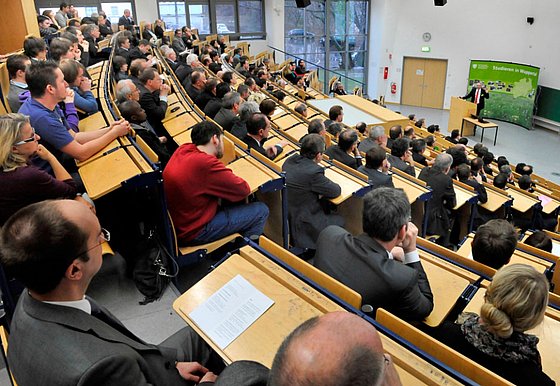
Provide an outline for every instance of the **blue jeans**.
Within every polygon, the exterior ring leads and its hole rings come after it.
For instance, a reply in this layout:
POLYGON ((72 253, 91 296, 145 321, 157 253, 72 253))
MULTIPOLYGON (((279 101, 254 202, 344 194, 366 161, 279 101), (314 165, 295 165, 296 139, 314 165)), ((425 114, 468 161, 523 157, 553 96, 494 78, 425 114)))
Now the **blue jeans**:
POLYGON ((244 236, 248 237, 255 235, 260 236, 263 232, 265 223, 268 217, 269 213, 268 207, 263 203, 255 202, 253 203, 224 208, 218 211, 212 220, 204 226, 201 232, 196 238, 188 243, 192 245, 196 245, 208 243, 222 238, 235 233, 240 233, 244 236))

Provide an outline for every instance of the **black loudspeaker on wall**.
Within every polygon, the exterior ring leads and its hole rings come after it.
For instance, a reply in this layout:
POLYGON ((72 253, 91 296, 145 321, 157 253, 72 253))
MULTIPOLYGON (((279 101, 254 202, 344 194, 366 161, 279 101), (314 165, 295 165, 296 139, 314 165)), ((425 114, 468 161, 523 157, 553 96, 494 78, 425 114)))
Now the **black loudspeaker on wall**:
POLYGON ((304 8, 310 5, 311 4, 311 0, 296 0, 297 7, 300 8, 304 8))
POLYGON ((446 5, 447 1, 448 0, 434 0, 435 7, 436 6, 442 6, 446 5))

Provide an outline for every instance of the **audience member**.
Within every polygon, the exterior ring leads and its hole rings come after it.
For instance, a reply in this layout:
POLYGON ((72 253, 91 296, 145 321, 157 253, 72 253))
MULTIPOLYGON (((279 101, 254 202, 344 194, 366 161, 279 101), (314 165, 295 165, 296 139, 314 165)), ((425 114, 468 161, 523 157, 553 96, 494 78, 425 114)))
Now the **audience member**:
POLYGON ((414 139, 411 143, 412 157, 414 161, 415 162, 419 164, 424 166, 428 166, 431 162, 429 162, 427 158, 423 155, 426 149, 426 143, 424 139, 418 138, 420 139, 414 139))
POLYGON ((259 107, 257 103, 252 101, 248 101, 240 105, 238 112, 240 118, 235 120, 232 126, 231 133, 238 138, 242 140, 247 136, 247 123, 252 115, 259 112, 259 107))
POLYGON ((195 101, 199 95, 203 92, 205 85, 207 81, 206 76, 204 71, 197 71, 192 72, 190 77, 186 79, 189 80, 187 86, 186 84, 185 90, 193 102, 195 101))
POLYGON ((226 94, 230 92, 230 87, 224 83, 218 83, 216 87, 216 97, 209 100, 204 109, 204 113, 208 116, 213 119, 222 107, 222 100, 226 94))
POLYGON ((389 187, 394 187, 392 180, 392 176, 388 171, 391 166, 387 160, 387 155, 385 149, 379 145, 375 145, 366 152, 366 162, 365 166, 360 166, 357 170, 368 176, 368 182, 376 188, 382 186, 389 187))
POLYGON ((119 18, 118 23, 118 27, 123 26, 125 30, 133 31, 135 26, 135 23, 131 16, 131 12, 129 9, 125 9, 122 16, 119 18))
POLYGON ((346 129, 338 136, 338 144, 330 146, 324 153, 332 159, 336 160, 349 167, 357 170, 362 164, 362 157, 358 149, 358 136, 357 132, 351 129, 346 129))
POLYGON ((292 155, 284 162, 282 169, 286 174, 286 181, 288 197, 288 209, 291 240, 291 244, 296 247, 308 249, 315 249, 318 236, 323 229, 330 225, 344 226, 344 221, 342 217, 335 214, 327 213, 324 208, 328 206, 328 202, 320 202, 328 199, 338 197, 341 192, 340 186, 326 177, 323 167, 318 164, 322 161, 322 156, 325 150, 325 141, 319 134, 307 134, 302 139, 300 153, 292 155))
POLYGON ((415 139, 416 138, 414 128, 410 126, 407 126, 404 131, 403 137, 404 137, 410 140, 411 141, 415 139))
POLYGON ((351 313, 341 312, 336 312, 309 319, 293 331, 284 341, 280 347, 274 359, 270 373, 268 386, 308 386, 312 385, 331 386, 379 385, 394 386, 400 386, 401 384, 396 368, 390 356, 385 354, 379 334, 374 327, 363 319, 351 313))
POLYGON ((484 164, 483 169, 485 174, 489 176, 493 176, 493 170, 490 165, 491 165, 494 160, 494 154, 490 152, 486 152, 483 156, 482 159, 484 164))
POLYGON ((140 100, 140 91, 133 81, 129 79, 125 79, 119 81, 116 86, 116 91, 115 89, 118 104, 125 102, 127 100, 133 100, 139 102, 140 100))
POLYGON ((138 59, 131 61, 131 62, 129 66, 129 79, 132 80, 137 87, 141 87, 142 86, 142 82, 140 81, 139 77, 143 71, 150 67, 150 62, 147 61, 142 59, 138 59))
POLYGON ((274 113, 276 109, 277 105, 272 99, 266 99, 261 102, 260 101, 259 108, 261 113, 265 115, 269 118, 271 118, 274 113))
POLYGON ((471 174, 471 168, 466 164, 462 164, 457 167, 457 176, 459 181, 474 188, 474 189, 478 196, 478 202, 482 203, 486 203, 488 200, 487 192, 482 182, 482 178, 479 173, 476 177, 471 174))
POLYGON ((484 165, 483 160, 478 157, 471 160, 470 165, 471 170, 471 174, 479 183, 486 182, 487 182, 487 177, 483 167, 484 165), (480 181, 479 179, 480 176, 480 181))
POLYGON ((439 125, 434 124, 427 127, 427 131, 431 134, 439 133, 440 131, 439 125))
POLYGON ((139 79, 141 84, 138 88, 140 91, 140 98, 139 103, 145 111, 147 115, 147 120, 154 129, 158 136, 167 136, 168 135, 162 123, 163 118, 165 117, 168 105, 167 102, 167 96, 171 90, 169 86, 163 83, 161 78, 156 70, 152 68, 147 68, 140 74, 139 79))
POLYGON ((224 130, 230 132, 232 128, 234 121, 237 116, 239 108, 241 104, 241 98, 238 92, 229 92, 222 98, 222 106, 214 118, 215 122, 219 124, 224 130))
POLYGON ((72 42, 70 40, 63 38, 56 38, 51 41, 49 48, 49 52, 51 59, 57 62, 63 59, 75 59, 75 53, 72 46, 72 42))
POLYGON ((391 149, 394 141, 400 138, 402 138, 403 134, 401 125, 395 125, 390 128, 389 133, 389 137, 387 141, 387 145, 386 146, 390 149, 391 149))
POLYGON ((46 60, 47 56, 47 48, 46 44, 44 40, 40 38, 32 36, 30 36, 25 39, 23 44, 24 50, 24 55, 31 59, 31 62, 42 61, 46 60))
POLYGON ((499 173, 493 180, 493 185, 498 188, 503 190, 507 189, 507 183, 508 177, 507 175, 503 173, 499 173))
POLYGON ((248 120, 246 124, 247 130, 247 134, 243 140, 248 145, 249 149, 254 149, 258 152, 267 157, 273 159, 283 152, 283 147, 287 145, 287 142, 282 141, 271 146, 264 146, 264 143, 268 138, 271 125, 269 120, 263 113, 254 113, 248 120))
POLYGON ((445 137, 445 141, 446 140, 454 144, 457 144, 459 139, 461 138, 459 129, 453 129, 450 135, 445 137))
POLYGON ((61 61, 59 66, 63 73, 65 81, 74 92, 74 106, 78 109, 89 115, 95 113, 99 110, 97 101, 91 90, 92 84, 90 79, 84 76, 85 69, 82 64, 74 60, 65 59, 61 61))
POLYGON ((385 130, 383 126, 376 126, 370 129, 368 137, 361 141, 357 149, 361 152, 366 153, 372 148, 377 145, 381 146, 386 147, 387 143, 387 137, 385 133, 385 130))
POLYGON ((329 119, 324 121, 324 124, 327 129, 333 123, 340 123, 343 121, 343 117, 344 115, 342 106, 338 105, 333 105, 329 110, 329 119))
POLYGON ((114 56, 112 61, 113 67, 113 71, 114 79, 117 83, 118 82, 122 80, 129 79, 128 72, 128 65, 125 58, 122 57, 117 55, 118 56, 114 56))
POLYGON ((210 100, 216 99, 216 88, 218 84, 218 80, 215 78, 211 78, 206 81, 203 91, 198 95, 194 101, 197 106, 203 111, 210 100))
POLYGON ((478 227, 472 242, 472 256, 474 260, 493 268, 498 269, 509 263, 511 257, 515 250, 517 243, 517 233, 513 225, 505 220, 499 219, 493 219, 478 227))
POLYGON ((128 59, 130 63, 133 59, 138 59, 151 60, 152 56, 151 57, 150 52, 151 46, 148 40, 143 39, 138 42, 138 46, 131 48, 129 52, 129 56, 128 59))
POLYGON ((294 109, 295 113, 296 112, 305 118, 307 118, 308 114, 308 112, 307 105, 304 103, 298 103, 294 109))
POLYGON ((324 137, 326 134, 326 130, 323 121, 319 118, 315 118, 309 122, 308 129, 308 134, 318 134, 324 137))
POLYGON ((423 168, 418 178, 425 181, 432 190, 432 197, 427 203, 426 211, 427 221, 427 234, 440 236, 437 241, 439 245, 448 246, 450 242, 450 233, 452 228, 453 222, 450 211, 456 206, 456 197, 451 177, 448 176, 453 160, 452 156, 445 153, 437 155, 433 166, 423 168))
POLYGON ((371 305, 374 310, 381 307, 406 320, 421 320, 431 313, 433 306, 433 298, 427 278, 422 266, 416 247, 417 228, 410 220, 410 204, 403 190, 381 187, 366 194, 364 198, 363 221, 364 233, 356 237, 340 227, 330 226, 321 232, 318 239, 314 265, 327 274, 360 293, 364 304, 371 305), (395 246, 401 246, 405 253, 402 261, 394 259, 391 252, 395 246))
POLYGON ((243 83, 237 87, 237 91, 240 95, 243 100, 244 101, 248 101, 248 98, 250 94, 249 89, 249 87, 243 83))
POLYGON ((123 57, 127 60, 127 64, 132 62, 130 59, 129 55, 131 44, 129 37, 126 34, 122 33, 118 35, 116 39, 116 43, 117 47, 115 51, 115 55, 118 55, 123 57))
POLYGON ((338 141, 338 138, 344 129, 344 127, 341 123, 335 122, 336 123, 331 123, 327 128, 326 126, 326 131, 331 135, 332 135, 335 140, 338 141))
POLYGON ((20 101, 19 96, 20 94, 28 89, 25 76, 26 67, 30 65, 31 61, 26 55, 16 54, 8 57, 6 64, 6 66, 10 80, 9 87, 9 91, 7 97, 8 103, 11 110, 14 113, 18 112, 22 102, 20 101))
POLYGON ((534 193, 534 191, 535 191, 533 187, 534 185, 529 175, 521 175, 518 180, 518 185, 520 189, 527 191, 530 193, 534 193))
POLYGON ((547 235, 544 231, 535 231, 525 239, 524 244, 526 244, 542 250, 547 252, 552 253, 553 249, 553 243, 551 237, 547 235))
POLYGON ((391 165, 392 169, 396 168, 416 178, 415 170, 413 164, 412 152, 410 150, 410 143, 408 139, 404 138, 399 138, 394 140, 393 144, 391 148, 391 153, 388 157, 389 162, 391 165))
POLYGON ((55 15, 55 19, 57 23, 60 28, 66 27, 68 19, 67 14, 69 8, 67 3, 63 2, 59 5, 59 9, 56 13, 55 15))
POLYGON ((217 240, 233 233, 239 232, 248 237, 261 235, 268 216, 268 209, 265 204, 257 202, 219 208, 219 200, 238 202, 246 198, 252 191, 246 181, 236 175, 220 161, 224 152, 223 133, 218 126, 210 122, 202 121, 194 126, 191 131, 192 143, 183 144, 175 151, 163 173, 165 192, 170 213, 181 245, 190 244, 195 245, 202 244, 217 240))
POLYGON ((462 313, 455 323, 445 322, 433 333, 436 338, 491 371, 518 385, 552 385, 556 383, 542 371, 541 357, 537 345, 540 339, 525 332, 542 324, 547 307, 549 283, 544 275, 528 265, 515 264, 501 268, 494 276, 486 291, 483 304, 480 310, 480 316, 474 313, 462 313))

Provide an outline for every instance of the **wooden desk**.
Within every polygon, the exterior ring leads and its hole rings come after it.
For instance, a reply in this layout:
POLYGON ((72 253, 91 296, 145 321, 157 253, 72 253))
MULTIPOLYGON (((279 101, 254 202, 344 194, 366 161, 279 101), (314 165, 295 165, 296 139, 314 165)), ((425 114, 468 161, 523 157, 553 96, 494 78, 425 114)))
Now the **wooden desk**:
POLYGON ((92 199, 96 199, 120 187, 122 182, 141 173, 141 171, 134 161, 130 157, 124 148, 119 149, 95 160, 79 168, 79 173, 86 188, 88 194, 92 199))
POLYGON ((454 183, 453 185, 456 197, 456 206, 452 209, 457 210, 462 207, 465 203, 469 202, 473 197, 477 196, 477 194, 466 189, 454 183))
POLYGON ((245 156, 247 157, 239 158, 227 165, 233 172, 236 175, 244 179, 249 184, 252 193, 256 192, 260 186, 269 181, 280 178, 280 176, 269 169, 250 156, 245 156))
POLYGON ((285 131, 285 134, 289 136, 294 140, 298 142, 300 141, 302 137, 308 134, 308 126, 302 123, 295 126, 285 131))
POLYGON ((173 137, 173 139, 179 146, 186 143, 191 143, 192 141, 191 136, 192 130, 187 130, 173 137))
POLYGON ((394 173, 392 176, 393 183, 395 187, 403 189, 406 194, 408 199, 411 204, 415 202, 418 198, 425 194, 430 193, 430 190, 424 186, 422 186, 404 177, 402 177, 394 173))
POLYGON ((161 121, 164 123, 171 120, 175 117, 180 115, 187 111, 186 110, 182 104, 176 104, 172 106, 168 106, 166 112, 164 119, 161 121))
MULTIPOLYGON (((173 305, 175 311, 228 363, 239 360, 255 360, 270 368, 278 347, 287 335, 303 322, 313 317, 322 315, 328 312, 343 311, 341 307, 256 251, 245 248, 240 251, 240 255, 233 255, 177 299, 173 305), (189 317, 189 313, 239 273, 264 294, 274 300, 274 305, 270 308, 254 323, 227 347, 223 350, 219 349, 189 317)), ((384 348, 393 358, 402 381, 407 385, 437 384, 458 385, 460 384, 441 371, 385 336, 380 335, 384 348)))
POLYGON ((391 110, 374 103, 359 96, 355 95, 347 95, 341 96, 337 95, 336 98, 340 99, 353 106, 386 122, 391 122, 394 124, 400 124, 406 127, 408 120, 408 118, 391 110))
POLYGON ((534 198, 528 195, 518 191, 512 188, 507 190, 508 195, 513 198, 512 208, 522 213, 526 212, 532 208, 538 203, 540 203, 540 200, 534 198))
POLYGON ((107 123, 101 111, 79 120, 78 127, 81 133, 82 132, 95 131, 105 127, 107 127, 107 123))
MULTIPOLYGON (((560 351, 560 316, 557 310, 548 307, 545 316, 543 323, 526 333, 536 335, 539 339, 538 348, 541 356, 543 371, 557 383, 560 383, 560 366, 558 366, 557 356, 560 351)), ((480 288, 475 294, 473 298, 466 307, 464 311, 480 314, 480 309, 484 302, 484 295, 489 282, 483 281, 480 288)))
POLYGON ((336 205, 338 205, 350 197, 356 192, 362 188, 368 185, 365 181, 361 183, 356 179, 333 167, 328 167, 330 168, 325 168, 325 176, 334 182, 338 184, 341 188, 341 194, 337 197, 329 200, 336 205))
POLYGON ((512 198, 498 192, 491 188, 487 187, 486 188, 488 199, 487 203, 478 203, 479 206, 491 212, 494 212, 504 206, 504 204, 512 200, 512 198))
POLYGON ((276 124, 283 130, 287 129, 302 122, 302 121, 293 115, 292 114, 288 114, 275 118, 273 117, 272 121, 276 124))
POLYGON ((484 123, 478 121, 478 119, 474 119, 469 117, 464 117, 462 121, 461 128, 461 136, 463 135, 463 131, 464 123, 466 122, 470 123, 475 126, 474 127, 474 133, 476 133, 476 128, 477 126, 481 128, 482 129, 481 140, 480 140, 482 143, 484 134, 485 129, 495 128, 495 130, 494 147, 496 144, 498 132, 498 125, 495 123, 487 121, 484 123))
POLYGON ((170 136, 174 137, 190 128, 200 121, 199 118, 189 113, 187 113, 175 117, 172 119, 163 123, 165 129, 166 129, 170 136))
POLYGON ((105 155, 106 152, 110 152, 122 146, 118 139, 115 139, 103 148, 98 152, 87 159, 83 161, 80 161, 76 160, 76 166, 81 167, 92 161, 93 161, 105 155))

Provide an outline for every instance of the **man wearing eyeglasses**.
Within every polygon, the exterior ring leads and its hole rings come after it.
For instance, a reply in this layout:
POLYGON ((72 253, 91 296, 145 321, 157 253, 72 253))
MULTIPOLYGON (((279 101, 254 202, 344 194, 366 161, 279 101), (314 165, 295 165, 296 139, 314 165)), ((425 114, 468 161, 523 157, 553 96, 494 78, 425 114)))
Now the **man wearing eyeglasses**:
MULTIPOLYGON (((223 363, 192 329, 186 327, 158 345, 148 344, 128 330, 115 316, 85 294, 92 279, 100 269, 102 262, 101 244, 110 238, 109 233, 101 228, 96 216, 80 203, 69 200, 43 202, 31 205, 19 211, 7 221, 0 234, 1 264, 26 286, 27 290, 22 293, 12 319, 8 358, 15 380, 21 385, 163 385, 177 385, 211 383, 217 378, 212 371, 221 371, 223 363)), ((251 369, 239 365, 241 376, 251 376, 251 369)))
MULTIPOLYGON (((71 98, 73 109, 73 91, 69 89, 61 69, 53 62, 49 61, 33 62, 26 70, 26 80, 31 97, 24 102, 19 111, 21 113, 29 116, 31 125, 36 129, 41 138, 41 143, 61 161, 63 153, 76 160, 84 161, 99 151, 115 139, 128 133, 130 129, 129 123, 123 120, 114 122, 107 128, 85 132, 75 132, 57 104, 71 98)), ((38 160, 35 164, 42 169, 50 171, 49 165, 44 161, 38 160)), ((77 115, 74 122, 77 128, 78 121, 77 115)), ((71 163, 65 163, 65 166, 76 166, 71 163)))

